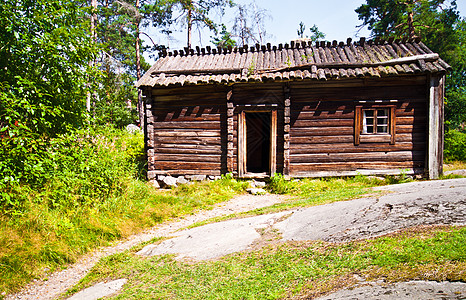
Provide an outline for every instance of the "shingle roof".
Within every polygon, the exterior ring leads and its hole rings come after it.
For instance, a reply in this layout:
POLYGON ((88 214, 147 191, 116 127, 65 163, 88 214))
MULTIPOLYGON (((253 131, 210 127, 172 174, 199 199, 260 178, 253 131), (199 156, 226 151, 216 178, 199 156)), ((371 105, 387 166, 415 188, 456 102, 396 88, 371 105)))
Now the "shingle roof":
POLYGON ((137 83, 138 87, 149 86, 191 85, 202 84, 230 84, 238 82, 257 82, 273 80, 279 81, 296 80, 326 80, 356 77, 375 77, 444 72, 451 67, 441 59, 419 40, 381 40, 377 39, 368 41, 362 38, 357 42, 352 42, 350 38, 346 43, 334 41, 313 43, 306 41, 293 42, 289 44, 274 46, 268 45, 250 47, 246 46, 237 48, 199 48, 168 52, 164 51, 159 54, 160 58, 156 62, 137 83))

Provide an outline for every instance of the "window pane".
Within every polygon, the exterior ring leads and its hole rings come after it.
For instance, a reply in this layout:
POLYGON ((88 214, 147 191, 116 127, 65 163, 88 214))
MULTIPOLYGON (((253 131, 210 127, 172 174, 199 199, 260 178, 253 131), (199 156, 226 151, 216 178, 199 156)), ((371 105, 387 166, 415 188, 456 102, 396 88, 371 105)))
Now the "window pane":
POLYGON ((389 112, 388 111, 390 110, 386 109, 378 109, 377 111, 377 115, 378 117, 382 117, 383 116, 388 117, 389 112))
POLYGON ((365 133, 374 133, 374 127, 371 125, 369 125, 365 127, 365 133))
POLYGON ((366 118, 369 117, 373 117, 374 115, 374 110, 364 110, 364 114, 366 118))
POLYGON ((377 125, 384 125, 388 124, 388 118, 384 117, 385 118, 377 118, 377 125))
POLYGON ((380 125, 378 125, 377 128, 377 133, 388 133, 388 126, 380 125))

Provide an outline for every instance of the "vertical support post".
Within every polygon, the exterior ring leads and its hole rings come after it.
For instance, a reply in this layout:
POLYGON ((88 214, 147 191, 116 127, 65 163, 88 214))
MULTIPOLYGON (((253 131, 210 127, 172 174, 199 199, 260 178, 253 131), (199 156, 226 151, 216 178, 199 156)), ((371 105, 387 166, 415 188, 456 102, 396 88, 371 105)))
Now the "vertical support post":
POLYGON ((246 131, 247 133, 246 124, 246 116, 244 111, 241 111, 238 115, 238 138, 237 136, 238 142, 238 175, 239 177, 243 177, 245 175, 246 171, 246 154, 247 142, 246 140, 247 136, 246 131))
POLYGON ((360 136, 362 129, 362 106, 357 105, 355 107, 354 129, 354 145, 357 146, 360 144, 360 136))
POLYGON ((147 158, 147 165, 148 171, 147 176, 149 180, 155 179, 156 176, 154 171, 154 158, 155 154, 154 143, 154 120, 153 111, 152 86, 143 90, 143 101, 145 113, 145 120, 144 124, 139 125, 143 126, 144 134, 145 150, 147 158))
POLYGON ((270 163, 269 161, 270 169, 270 176, 274 176, 276 172, 276 162, 277 134, 277 110, 272 110, 271 113, 270 135, 270 163))
POLYGON ((234 147, 233 143, 234 137, 234 118, 233 120, 234 112, 234 105, 232 100, 232 96, 233 92, 231 89, 227 94, 227 129, 227 172, 231 173, 233 172, 234 164, 234 147))
POLYGON ((287 85, 284 89, 284 94, 285 98, 284 103, 284 162, 283 175, 285 176, 289 176, 290 174, 290 129, 291 107, 290 89, 287 85))
POLYGON ((429 105, 428 109, 429 113, 428 130, 428 137, 427 170, 429 179, 436 179, 441 175, 443 168, 443 108, 444 86, 444 77, 430 77, 429 100, 429 105))

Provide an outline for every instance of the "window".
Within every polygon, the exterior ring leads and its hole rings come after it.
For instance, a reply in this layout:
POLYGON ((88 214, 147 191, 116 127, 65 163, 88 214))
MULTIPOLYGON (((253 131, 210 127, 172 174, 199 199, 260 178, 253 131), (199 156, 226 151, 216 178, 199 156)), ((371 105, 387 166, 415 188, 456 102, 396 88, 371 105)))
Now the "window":
POLYGON ((368 104, 366 105, 357 105, 355 111, 355 145, 359 145, 361 143, 386 143, 395 144, 395 105, 372 105, 368 104))
POLYGON ((389 109, 383 108, 377 109, 363 109, 363 127, 362 134, 388 134, 389 132, 388 123, 389 125, 389 109))

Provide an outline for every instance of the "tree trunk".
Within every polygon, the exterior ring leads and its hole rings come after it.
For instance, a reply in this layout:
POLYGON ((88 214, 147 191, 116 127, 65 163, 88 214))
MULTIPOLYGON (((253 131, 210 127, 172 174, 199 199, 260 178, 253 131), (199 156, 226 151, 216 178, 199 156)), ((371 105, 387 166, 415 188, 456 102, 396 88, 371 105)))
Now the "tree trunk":
POLYGON ((415 32, 414 23, 413 16, 414 18, 414 14, 411 10, 411 12, 408 12, 408 30, 409 38, 411 38, 411 39, 416 37, 415 32))
MULTIPOLYGON (((92 11, 90 26, 92 42, 95 43, 97 42, 97 34, 96 30, 97 16, 96 12, 97 8, 97 0, 92 0, 91 3, 92 8, 93 12, 92 11)), ((91 95, 90 91, 88 91, 86 99, 86 109, 89 113, 91 109, 91 95)), ((91 61, 88 63, 92 66, 96 65, 95 64, 95 61, 91 61)), ((91 86, 90 82, 89 81, 88 85, 89 89, 91 86)))
POLYGON ((188 49, 191 49, 192 31, 192 11, 191 6, 189 9, 188 7, 187 18, 187 26, 188 24, 187 33, 187 45, 188 49))
MULTIPOLYGON (((138 81, 141 77, 141 73, 140 54, 140 28, 139 30, 140 23, 140 19, 136 20, 136 39, 135 43, 136 59, 136 63, 137 79, 138 81)), ((139 88, 138 91, 138 103, 137 107, 139 118, 140 127, 144 129, 144 109, 142 96, 142 92, 139 88)), ((139 10, 140 1, 136 0, 136 9, 139 10)))

